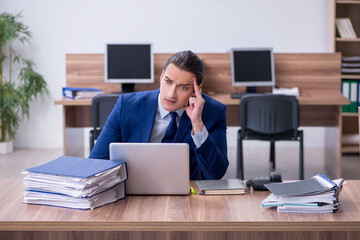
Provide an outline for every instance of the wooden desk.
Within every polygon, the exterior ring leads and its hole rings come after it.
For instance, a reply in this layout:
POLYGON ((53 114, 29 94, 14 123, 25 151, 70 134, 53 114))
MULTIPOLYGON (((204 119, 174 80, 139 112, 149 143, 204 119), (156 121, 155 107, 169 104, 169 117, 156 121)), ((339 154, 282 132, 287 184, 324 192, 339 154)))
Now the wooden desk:
MULTIPOLYGON (((344 186, 340 196, 341 205, 337 213, 311 214, 277 213, 275 208, 261 208, 261 202, 270 192, 253 192, 248 195, 226 196, 204 196, 200 195, 178 196, 128 196, 123 200, 92 210, 78 210, 46 206, 25 204, 21 202, 23 197, 23 181, 15 180, 7 181, 1 180, 0 185, 0 239, 99 239, 208 239, 277 239, 357 239, 360 235, 360 181, 348 181, 344 186)), ((197 189, 194 182, 190 183, 197 189)))
MULTIPOLYGON (((330 92, 325 94, 322 92, 311 91, 307 92, 302 92, 298 98, 300 107, 300 126, 338 126, 341 116, 341 106, 349 103, 349 100, 343 96, 340 92, 330 92)), ((91 99, 85 99, 75 100, 63 97, 61 100, 57 100, 53 103, 63 106, 63 117, 64 129, 67 127, 91 127, 91 99)), ((238 126, 239 124, 238 113, 239 99, 231 99, 229 94, 208 94, 213 98, 223 103, 227 106, 227 126, 238 126)))
MULTIPOLYGON (((341 142, 342 128, 341 105, 349 104, 349 100, 341 95, 341 53, 325 53, 303 54, 279 53, 274 55, 276 84, 281 87, 298 87, 301 95, 298 99, 300 104, 300 126, 326 126, 325 147, 325 169, 331 178, 341 177, 341 142)), ((231 65, 229 53, 210 53, 206 54, 198 54, 203 60, 206 68, 203 91, 223 103, 227 105, 227 126, 238 126, 238 108, 239 100, 229 98, 231 92, 244 91, 244 88, 231 86, 231 65)), ((66 85, 72 87, 90 87, 101 88, 107 93, 115 91, 121 91, 120 84, 104 84, 104 54, 66 54, 66 85)), ((92 100, 80 100, 74 101, 65 99, 55 101, 55 104, 63 106, 64 151, 64 155, 83 156, 83 139, 73 140, 74 136, 67 134, 67 130, 83 127, 90 127, 91 119, 90 108, 92 100)), ((166 61, 173 54, 154 54, 154 68, 155 82, 150 84, 135 84, 135 90, 140 91, 158 88, 160 76, 166 61)), ((259 91, 269 91, 269 88, 260 88, 259 91)), ((80 133, 75 136, 83 135, 80 133)))
MULTIPOLYGON (((325 168, 330 176, 334 178, 341 176, 341 134, 339 134, 341 122, 341 105, 348 104, 349 100, 338 92, 334 92, 331 94, 322 95, 321 93, 313 92, 303 92, 299 98, 300 110, 300 126, 323 126, 328 127, 326 132, 327 136, 325 140, 325 168)), ((64 99, 55 101, 55 104, 63 106, 63 125, 64 147, 64 155, 82 156, 84 146, 83 145, 84 140, 73 141, 72 136, 67 134, 68 129, 86 127, 91 127, 91 99, 74 100, 66 98, 62 98, 64 99)), ((230 99, 230 94, 212 94, 210 96, 227 105, 227 126, 239 126, 238 113, 239 99, 230 99)))
MULTIPOLYGON (((343 96, 340 92, 335 91, 326 93, 319 91, 310 91, 306 92, 301 92, 301 96, 298 97, 300 108, 300 126, 334 126, 338 125, 337 113, 333 111, 330 116, 326 116, 323 110, 329 110, 326 108, 330 107, 332 112, 334 109, 340 107, 345 104, 349 104, 349 100, 343 96), (316 111, 320 109, 320 114, 316 111)), ((63 98, 55 101, 54 104, 64 106, 64 127, 91 127, 91 99, 85 99, 75 100, 63 97, 63 98)), ((230 94, 221 93, 217 94, 212 93, 208 95, 226 105, 227 105, 227 126, 238 126, 239 123, 238 114, 239 99, 231 99, 230 94)))

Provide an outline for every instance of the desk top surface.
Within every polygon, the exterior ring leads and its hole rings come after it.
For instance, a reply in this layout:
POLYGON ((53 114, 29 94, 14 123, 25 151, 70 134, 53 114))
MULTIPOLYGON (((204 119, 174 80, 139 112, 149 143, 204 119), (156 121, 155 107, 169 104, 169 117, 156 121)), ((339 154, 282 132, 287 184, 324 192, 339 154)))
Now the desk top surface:
MULTIPOLYGON (((0 185, 0 230, 26 231, 31 230, 61 230, 118 231, 124 230, 145 231, 200 231, 204 230, 219 231, 287 231, 291 229, 295 231, 330 231, 352 231, 360 229, 360 181, 354 180, 347 180, 340 195, 341 205, 336 213, 311 214, 277 213, 276 208, 261 208, 261 202, 270 192, 252 192, 247 195, 233 195, 211 196, 198 195, 180 196, 128 196, 123 200, 91 210, 79 210, 28 204, 23 203, 23 183, 19 180, 1 180, 0 185)), ((190 183, 198 190, 193 181, 190 183)))
MULTIPOLYGON (((315 92, 302 92, 298 99, 300 105, 339 105, 337 106, 349 104, 349 100, 343 96, 340 92, 319 92, 313 91, 315 92)), ((74 100, 69 98, 63 97, 64 98, 55 101, 55 105, 74 106, 91 106, 91 99, 84 99, 74 100)), ((230 94, 223 93, 219 94, 213 93, 215 94, 209 94, 209 96, 221 102, 226 105, 239 105, 239 99, 231 99, 230 94)))

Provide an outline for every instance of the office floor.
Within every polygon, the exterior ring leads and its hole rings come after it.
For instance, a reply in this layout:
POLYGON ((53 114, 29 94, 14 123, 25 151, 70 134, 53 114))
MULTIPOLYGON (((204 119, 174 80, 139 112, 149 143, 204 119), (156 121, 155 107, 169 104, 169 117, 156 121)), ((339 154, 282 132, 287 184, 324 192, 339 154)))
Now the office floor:
MULTIPOLYGON (((21 173, 24 169, 42 164, 62 155, 62 149, 16 149, 13 153, 6 155, 0 155, 0 179, 20 179, 23 177, 21 173)), ((244 163, 245 179, 248 179, 261 176, 268 176, 272 170, 269 160, 269 148, 246 148, 244 151, 244 163)), ((281 172, 283 179, 298 179, 298 148, 289 148, 280 148, 276 149, 276 157, 277 171, 281 172)), ((322 149, 312 148, 307 148, 305 151, 305 179, 319 173, 325 173, 322 161, 324 154, 322 149)), ((360 179, 360 159, 359 155, 344 155, 342 161, 343 177, 346 179, 360 179)), ((236 148, 229 148, 228 152, 230 164, 228 172, 226 173, 225 178, 234 178, 235 176, 236 148)))

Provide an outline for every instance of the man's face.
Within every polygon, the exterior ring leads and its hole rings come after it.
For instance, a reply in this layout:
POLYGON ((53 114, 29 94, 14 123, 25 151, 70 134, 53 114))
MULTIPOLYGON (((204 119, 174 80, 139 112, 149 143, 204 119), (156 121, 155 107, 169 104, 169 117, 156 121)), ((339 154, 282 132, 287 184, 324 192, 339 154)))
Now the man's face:
POLYGON ((160 99, 161 103, 165 110, 172 112, 180 109, 186 105, 189 99, 193 94, 193 80, 195 79, 195 75, 193 73, 182 70, 177 67, 173 64, 169 64, 166 69, 162 74, 160 78, 160 99))

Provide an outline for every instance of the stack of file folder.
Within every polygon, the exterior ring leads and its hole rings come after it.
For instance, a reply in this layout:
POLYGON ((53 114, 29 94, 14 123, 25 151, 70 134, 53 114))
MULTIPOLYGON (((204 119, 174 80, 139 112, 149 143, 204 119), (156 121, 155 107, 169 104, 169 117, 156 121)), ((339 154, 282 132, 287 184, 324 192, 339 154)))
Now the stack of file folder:
POLYGON ((24 185, 24 203, 39 204, 71 208, 84 209, 93 209, 102 205, 116 201, 125 197, 125 181, 127 178, 127 169, 126 162, 66 156, 62 156, 42 165, 25 170, 24 185))
POLYGON ((326 175, 319 174, 311 178, 301 181, 291 182, 266 184, 265 185, 272 193, 262 201, 262 207, 277 207, 278 212, 314 213, 325 213, 337 211, 340 205, 339 196, 344 179, 330 180, 326 175))

